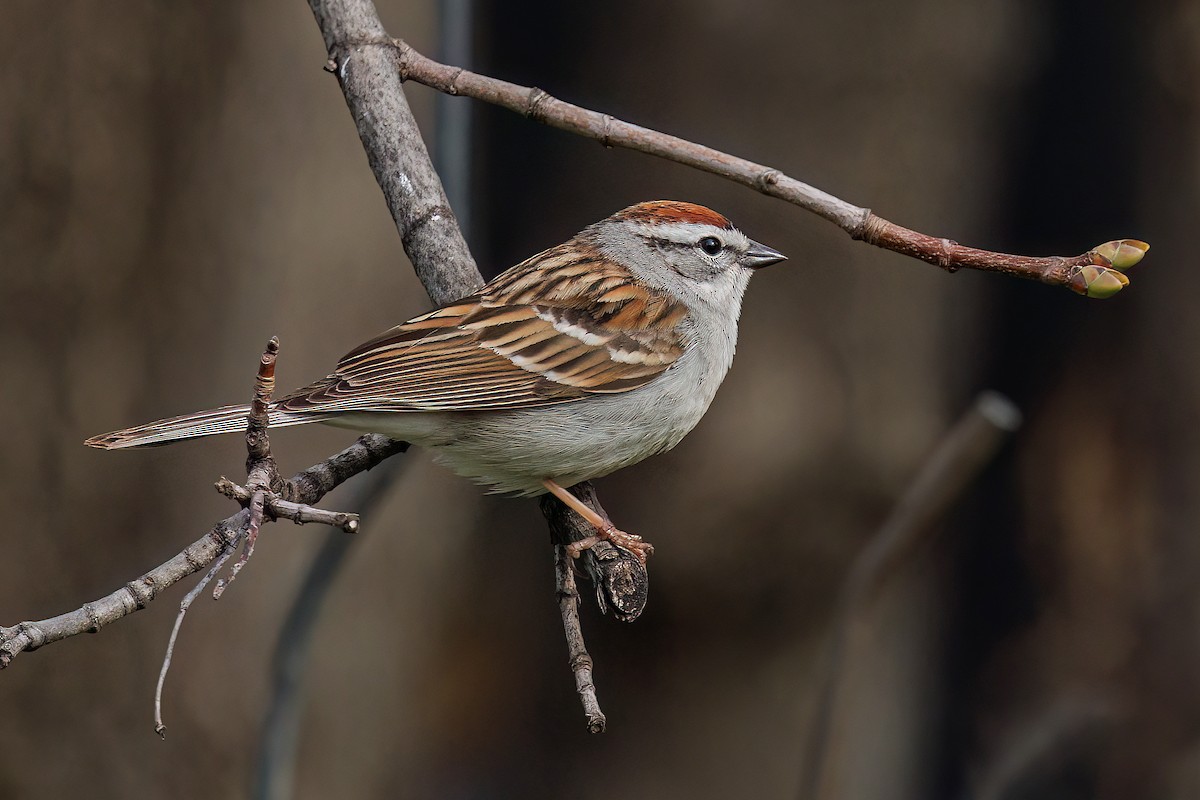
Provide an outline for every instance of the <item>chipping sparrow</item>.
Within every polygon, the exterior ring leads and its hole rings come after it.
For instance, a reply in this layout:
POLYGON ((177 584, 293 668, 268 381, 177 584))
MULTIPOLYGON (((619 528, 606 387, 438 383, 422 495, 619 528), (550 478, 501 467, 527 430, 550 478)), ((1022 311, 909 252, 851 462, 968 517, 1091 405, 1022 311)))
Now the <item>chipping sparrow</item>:
MULTIPOLYGON (((612 472, 673 448, 701 419, 733 360, 742 297, 753 269, 783 261, 785 256, 746 237, 719 213, 685 202, 655 201, 633 205, 499 275, 472 296, 409 320, 344 355, 331 375, 273 401, 268 415, 272 428, 316 422, 360 431, 377 432, 430 449, 439 463, 496 491, 529 495, 551 491, 596 527, 597 535, 574 552, 603 537, 645 556, 649 546, 617 529, 562 488, 612 472)), ((248 407, 241 404, 175 417, 88 439, 88 446, 112 449, 146 446, 245 429, 248 407)))

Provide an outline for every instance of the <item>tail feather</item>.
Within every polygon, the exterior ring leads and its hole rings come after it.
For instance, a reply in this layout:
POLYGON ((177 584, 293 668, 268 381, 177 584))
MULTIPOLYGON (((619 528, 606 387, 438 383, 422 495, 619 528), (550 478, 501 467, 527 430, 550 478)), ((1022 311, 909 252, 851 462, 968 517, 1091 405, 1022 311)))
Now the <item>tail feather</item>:
MULTIPOLYGON (((84 441, 87 446, 103 449, 118 449, 157 446, 179 440, 202 437, 245 430, 250 409, 247 404, 223 407, 159 420, 141 425, 96 436, 84 441)), ((270 427, 282 427, 317 422, 327 419, 327 415, 311 414, 296 414, 283 411, 271 410, 269 414, 270 427)))

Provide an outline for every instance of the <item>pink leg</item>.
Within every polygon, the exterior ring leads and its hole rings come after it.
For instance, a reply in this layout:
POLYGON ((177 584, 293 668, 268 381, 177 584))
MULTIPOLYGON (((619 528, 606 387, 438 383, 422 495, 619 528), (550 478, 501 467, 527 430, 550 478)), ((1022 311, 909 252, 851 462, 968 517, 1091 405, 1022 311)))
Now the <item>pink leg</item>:
POLYGON ((600 541, 610 541, 614 544, 633 553, 644 564, 647 556, 653 553, 653 546, 635 535, 626 533, 616 528, 611 522, 600 515, 568 491, 550 479, 544 479, 543 484, 552 494, 582 517, 595 528, 597 534, 567 546, 568 553, 574 558, 578 558, 580 554, 600 541))

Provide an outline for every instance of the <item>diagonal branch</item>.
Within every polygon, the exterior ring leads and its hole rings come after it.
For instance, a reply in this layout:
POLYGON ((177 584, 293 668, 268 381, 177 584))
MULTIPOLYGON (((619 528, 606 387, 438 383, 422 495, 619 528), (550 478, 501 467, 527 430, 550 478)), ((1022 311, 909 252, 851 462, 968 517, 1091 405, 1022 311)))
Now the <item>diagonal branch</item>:
MULTIPOLYGON (((78 634, 98 632, 102 627, 144 608, 167 588, 188 576, 209 566, 223 550, 237 542, 246 523, 246 511, 240 511, 214 525, 212 529, 171 559, 108 595, 67 613, 44 620, 23 622, 11 627, 0 627, 0 668, 7 667, 20 652, 34 649, 78 634)), ((367 435, 339 453, 297 474, 285 483, 284 492, 290 501, 309 505, 317 503, 328 492, 352 476, 373 467, 389 456, 404 451, 408 445, 377 435, 367 435)))
POLYGON ((405 95, 392 48, 375 46, 389 41, 371 0, 308 0, 322 33, 329 59, 326 69, 337 77, 373 173, 383 193, 409 259, 432 300, 440 306, 472 293, 484 282, 457 223, 405 95))
POLYGON ((726 178, 762 193, 799 206, 837 225, 853 238, 927 262, 953 273, 962 268, 999 272, 1061 286, 1092 297, 1108 297, 1129 283, 1121 272, 1137 263, 1149 246, 1137 240, 1114 240, 1074 257, 1034 257, 1005 254, 963 246, 949 239, 934 237, 900 226, 770 167, 677 137, 626 122, 558 99, 540 89, 513 84, 429 59, 398 38, 393 42, 399 54, 400 77, 451 95, 462 95, 506 108, 541 123, 596 140, 607 147, 620 147, 646 153, 726 178))

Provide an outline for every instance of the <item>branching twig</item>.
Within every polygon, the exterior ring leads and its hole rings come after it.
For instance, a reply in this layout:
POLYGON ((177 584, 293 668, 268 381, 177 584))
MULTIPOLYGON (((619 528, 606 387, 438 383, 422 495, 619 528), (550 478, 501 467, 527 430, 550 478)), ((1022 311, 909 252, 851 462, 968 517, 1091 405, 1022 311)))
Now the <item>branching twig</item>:
MULTIPOLYGON (((219 580, 213 592, 213 600, 219 599, 252 555, 255 541, 263 523, 267 504, 285 503, 276 497, 275 489, 283 487, 271 450, 268 431, 269 423, 268 411, 274 387, 275 365, 279 350, 279 338, 272 337, 266 347, 259 363, 245 437, 247 452, 247 489, 222 478, 217 485, 228 496, 239 500, 245 508, 243 514, 245 525, 237 527, 234 537, 228 539, 209 571, 181 602, 160 671, 154 697, 155 731, 164 739, 166 728, 161 718, 162 693, 180 628, 193 601, 220 570, 241 541, 244 551, 232 568, 228 579, 219 580)), ((336 520, 349 515, 325 511, 300 504, 286 503, 288 510, 298 521, 315 520, 336 520)))
POLYGON ((219 571, 236 549, 236 539, 222 548, 212 566, 203 578, 188 593, 181 602, 169 640, 154 693, 154 709, 155 731, 161 738, 165 738, 166 727, 162 718, 162 695, 166 677, 172 662, 174 649, 181 626, 192 603, 219 571))
POLYGON ((253 554, 255 545, 263 522, 266 498, 280 483, 276 462, 272 456, 268 432, 269 420, 268 411, 275 384, 275 365, 279 350, 278 337, 271 337, 261 357, 255 380, 254 389, 245 437, 247 452, 246 468, 248 501, 244 503, 249 513, 242 553, 231 569, 228 579, 219 580, 213 592, 213 599, 219 599, 228 585, 232 583, 253 554))
POLYGON ((434 61, 417 52, 403 40, 397 39, 400 76, 448 94, 466 96, 506 108, 545 124, 599 141, 603 146, 633 149, 714 174, 804 208, 839 226, 853 238, 931 263, 953 273, 961 268, 1000 272, 1069 288, 1078 293, 1096 297, 1109 297, 1129 282, 1120 271, 1136 264, 1149 246, 1136 240, 1115 240, 1073 257, 1034 257, 1011 255, 962 246, 948 239, 930 236, 902 227, 776 170, 684 139, 635 125, 558 99, 535 87, 521 86, 434 61))
MULTIPOLYGON (((273 496, 266 499, 264 505, 264 514, 273 520, 284 519, 300 524, 317 523, 339 528, 348 533, 357 533, 360 525, 360 515, 356 513, 337 512, 288 501, 273 496)), ((222 494, 243 504, 248 504, 253 496, 247 488, 237 484, 225 477, 221 477, 215 484, 215 488, 222 494)))
MULTIPOLYGON (((67 613, 43 620, 22 622, 12 627, 0 627, 0 668, 7 667, 20 652, 27 651, 80 634, 98 632, 102 627, 144 608, 164 590, 186 577, 209 566, 223 549, 234 543, 245 521, 245 511, 240 511, 221 522, 174 557, 108 595, 67 613)), ((284 483, 282 494, 291 503, 315 504, 327 493, 354 475, 372 468, 388 457, 404 451, 408 445, 380 435, 371 434, 360 437, 353 445, 297 474, 284 483)))
POLYGON ((1021 425, 1021 414, 1008 399, 994 392, 984 392, 942 440, 894 507, 882 526, 855 560, 843 587, 836 612, 833 635, 819 678, 818 704, 801 777, 800 799, 815 800, 820 790, 841 674, 852 628, 894 571, 934 530, 933 523, 940 519, 996 453, 1000 446, 1021 425))

